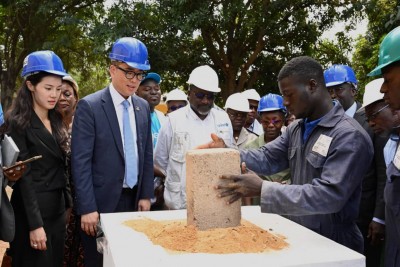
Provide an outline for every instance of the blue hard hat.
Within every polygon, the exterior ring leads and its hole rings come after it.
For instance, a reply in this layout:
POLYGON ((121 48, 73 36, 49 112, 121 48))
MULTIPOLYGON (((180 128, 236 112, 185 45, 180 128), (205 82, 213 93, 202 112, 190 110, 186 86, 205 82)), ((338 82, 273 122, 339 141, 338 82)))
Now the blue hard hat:
POLYGON ((286 115, 286 109, 284 105, 283 104, 283 98, 279 95, 270 93, 262 97, 261 98, 259 102, 258 109, 258 113, 271 111, 275 111, 279 110, 285 113, 286 115))
POLYGON ((355 74, 352 68, 346 65, 338 65, 336 64, 324 71, 324 76, 326 87, 329 87, 345 83, 349 83, 358 84, 355 74))
POLYGON ((147 73, 145 79, 141 81, 140 85, 141 84, 142 84, 146 83, 144 82, 150 79, 154 80, 157 84, 160 84, 161 82, 161 76, 159 74, 152 72, 151 73, 147 73))
POLYGON ((150 66, 148 58, 148 52, 146 46, 139 40, 135 38, 131 37, 124 37, 117 40, 113 45, 111 53, 109 55, 109 59, 124 62, 130 66, 130 67, 135 68, 142 70, 149 70, 150 66))
POLYGON ((21 76, 25 78, 30 75, 34 74, 41 71, 46 72, 57 75, 63 76, 68 75, 64 69, 63 64, 61 60, 54 52, 49 50, 43 51, 37 51, 29 54, 24 60, 23 64, 23 68, 21 76))

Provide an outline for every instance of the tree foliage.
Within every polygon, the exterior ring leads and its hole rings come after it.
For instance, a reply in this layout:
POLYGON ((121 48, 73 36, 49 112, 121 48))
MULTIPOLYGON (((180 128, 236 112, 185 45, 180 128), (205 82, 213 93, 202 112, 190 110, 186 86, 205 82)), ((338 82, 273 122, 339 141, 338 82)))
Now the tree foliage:
POLYGON ((0 34, 0 43, 2 47, 0 55, 0 65, 2 69, 1 76, 1 97, 3 105, 6 109, 10 104, 16 87, 18 76, 22 68, 24 58, 32 51, 50 49, 54 51, 63 59, 66 70, 77 69, 84 78, 93 75, 89 65, 93 59, 93 53, 89 48, 92 42, 87 36, 87 31, 88 25, 103 11, 103 1, 95 0, 60 0, 56 1, 46 0, 20 0, 12 1, 2 0, 0 7, 0 26, 3 30, 0 34))
POLYGON ((310 55, 321 61, 324 66, 334 63, 348 63, 349 39, 345 30, 337 35, 337 41, 320 40, 320 35, 338 21, 345 21, 351 26, 363 13, 363 2, 349 0, 282 0, 278 1, 262 0, 161 0, 157 1, 143 0, 115 0, 106 8, 101 0, 62 0, 58 1, 42 0, 20 0, 12 1, 0 0, 0 25, 4 30, 0 35, 0 45, 4 46, 0 55, 2 70, 1 84, 3 105, 8 106, 15 90, 16 81, 26 55, 34 50, 47 49, 54 50, 63 60, 65 66, 78 80, 82 95, 98 90, 108 82, 107 65, 111 45, 117 39, 124 36, 133 36, 143 41, 148 48, 152 70, 161 74, 163 78, 162 90, 168 91, 176 87, 185 88, 189 74, 197 66, 208 63, 219 73, 222 100, 232 93, 255 87, 262 95, 268 92, 277 92, 276 75, 287 60, 300 55, 310 55))
POLYGON ((386 34, 396 27, 400 25, 399 20, 400 17, 399 12, 400 5, 399 1, 385 0, 373 0, 366 3, 365 7, 365 11, 369 21, 367 31, 364 36, 359 36, 356 43, 355 50, 352 61, 352 66, 356 73, 359 82, 360 92, 360 97, 364 91, 365 85, 370 81, 377 77, 369 77, 366 75, 377 66, 378 58, 379 46, 386 34))

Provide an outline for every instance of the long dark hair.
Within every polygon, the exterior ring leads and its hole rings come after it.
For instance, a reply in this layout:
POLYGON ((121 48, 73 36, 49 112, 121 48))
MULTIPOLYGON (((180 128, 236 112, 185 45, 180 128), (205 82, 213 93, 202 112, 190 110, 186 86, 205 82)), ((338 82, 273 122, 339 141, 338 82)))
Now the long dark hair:
MULTIPOLYGON (((33 105, 33 100, 31 92, 28 88, 26 82, 30 81, 33 86, 35 86, 42 81, 43 77, 51 76, 54 75, 46 72, 39 72, 39 73, 28 76, 19 90, 16 97, 13 102, 9 110, 5 115, 6 133, 12 130, 20 132, 24 132, 28 128, 31 126, 30 123, 32 112, 34 112, 33 105)), ((63 123, 61 114, 54 108, 54 109, 49 110, 48 114, 53 134, 58 144, 64 153, 67 149, 68 144, 67 139, 67 131, 63 123)), ((61 77, 56 75, 54 76, 61 77)))

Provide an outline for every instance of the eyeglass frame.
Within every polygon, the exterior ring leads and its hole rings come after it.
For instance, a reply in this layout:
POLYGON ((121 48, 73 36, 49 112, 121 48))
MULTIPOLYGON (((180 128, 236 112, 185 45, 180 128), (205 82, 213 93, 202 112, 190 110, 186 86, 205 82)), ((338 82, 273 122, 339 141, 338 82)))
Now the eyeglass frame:
POLYGON ((260 124, 266 124, 267 126, 271 124, 271 123, 275 126, 280 123, 282 123, 283 125, 284 121, 285 120, 279 119, 272 119, 274 120, 270 120, 266 121, 260 120, 260 124))
POLYGON ((183 105, 173 105, 168 108, 172 110, 170 111, 174 111, 177 110, 186 106, 188 104, 183 105))
POLYGON ((119 65, 114 65, 115 67, 123 72, 124 72, 125 76, 126 79, 130 80, 134 78, 135 78, 139 81, 143 81, 146 78, 147 74, 148 73, 143 72, 137 73, 133 71, 127 70, 118 66, 119 65), (142 77, 141 79, 137 76, 140 75, 142 75, 142 77), (129 76, 134 75, 131 77, 129 76))
POLYGON ((372 120, 375 120, 379 113, 383 111, 385 109, 389 107, 389 104, 385 105, 385 106, 381 108, 377 111, 368 116, 366 116, 366 122, 368 122, 372 120))
POLYGON ((233 118, 237 118, 239 117, 238 114, 240 114, 240 117, 245 118, 247 117, 248 112, 236 111, 234 111, 234 115, 231 110, 233 109, 229 109, 229 112, 227 109, 226 113, 229 114, 227 115, 233 118))
POLYGON ((196 97, 199 100, 203 100, 205 96, 207 99, 208 100, 215 100, 216 94, 211 92, 209 93, 197 92, 193 92, 193 93, 196 97))

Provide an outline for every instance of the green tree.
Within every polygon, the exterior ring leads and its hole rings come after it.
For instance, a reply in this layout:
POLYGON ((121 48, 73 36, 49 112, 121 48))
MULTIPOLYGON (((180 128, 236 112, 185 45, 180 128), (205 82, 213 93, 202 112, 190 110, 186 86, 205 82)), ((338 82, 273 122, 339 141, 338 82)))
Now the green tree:
POLYGON ((179 85, 183 85, 192 69, 200 64, 209 64, 219 73, 223 99, 235 92, 254 87, 262 93, 273 90, 277 91, 276 78, 277 74, 284 63, 293 57, 300 55, 325 55, 314 52, 330 44, 317 42, 322 33, 337 21, 354 19, 360 15, 363 6, 353 1, 304 1, 282 0, 278 1, 258 0, 210 0, 202 1, 188 0, 132 1, 120 0, 112 7, 108 16, 96 30, 97 34, 112 40, 120 36, 135 36, 144 41, 149 48, 152 70, 158 71, 164 78, 164 86, 169 90, 179 85))
POLYGON ((364 91, 365 85, 370 81, 377 78, 375 77, 368 77, 367 74, 377 66, 379 47, 381 42, 388 32, 400 25, 399 20, 399 8, 400 4, 399 1, 385 0, 375 0, 371 1, 367 1, 365 11, 369 21, 366 34, 358 37, 355 47, 355 51, 352 60, 352 66, 356 73, 359 83, 360 92, 359 96, 359 100, 362 100, 362 96, 364 91))
POLYGON ((83 77, 87 77, 91 72, 89 63, 93 59, 91 45, 92 41, 86 37, 87 29, 99 16, 103 11, 103 1, 97 0, 61 0, 57 1, 45 0, 20 0, 12 1, 2 0, 0 3, 0 26, 3 30, 0 33, 0 41, 1 49, 0 53, 1 79, 1 99, 5 110, 11 103, 18 79, 17 78, 22 68, 24 58, 31 52, 38 50, 49 49, 54 50, 63 60, 66 69, 68 70, 73 68, 79 70, 83 77))

